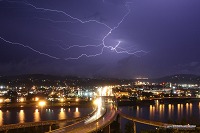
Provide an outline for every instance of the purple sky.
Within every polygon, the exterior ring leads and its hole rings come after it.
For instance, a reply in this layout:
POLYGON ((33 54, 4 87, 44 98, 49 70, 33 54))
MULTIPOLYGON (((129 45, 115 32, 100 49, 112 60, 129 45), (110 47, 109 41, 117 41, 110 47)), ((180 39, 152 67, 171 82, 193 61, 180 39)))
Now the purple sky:
POLYGON ((31 74, 40 73, 45 74, 68 75, 74 75, 91 77, 98 76, 122 78, 150 77, 159 77, 174 74, 195 74, 200 75, 200 4, 200 0, 66 0, 50 0, 18 0, 14 1, 0 0, 0 75, 31 74))

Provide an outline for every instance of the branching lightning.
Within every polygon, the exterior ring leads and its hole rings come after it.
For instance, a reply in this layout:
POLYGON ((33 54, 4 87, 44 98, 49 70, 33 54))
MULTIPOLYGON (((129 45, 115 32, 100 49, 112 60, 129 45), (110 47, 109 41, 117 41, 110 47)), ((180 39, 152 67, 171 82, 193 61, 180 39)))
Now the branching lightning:
POLYGON ((23 2, 13 1, 7 1, 10 2, 21 3, 34 8, 37 10, 47 11, 51 12, 55 12, 63 14, 70 18, 79 22, 83 24, 91 22, 95 22, 99 24, 103 25, 110 29, 113 29, 104 23, 100 22, 96 20, 91 20, 93 19, 85 21, 84 21, 78 18, 74 17, 67 13, 63 11, 52 9, 43 8, 37 7, 29 3, 24 2, 22 1, 23 2))
POLYGON ((21 43, 13 42, 7 40, 1 37, 0 38, 0 39, 7 43, 15 45, 23 46, 21 47, 27 48, 41 55, 44 55, 54 59, 60 59, 60 58, 47 54, 39 51, 29 46, 25 45, 21 43))
POLYGON ((62 21, 54 20, 47 18, 38 18, 36 17, 35 19, 43 20, 52 22, 53 23, 76 23, 78 22, 70 21, 62 21))
MULTIPOLYGON (((137 53, 144 53, 144 54, 148 53, 142 50, 138 51, 128 50, 118 46, 120 45, 121 47, 121 41, 118 41, 118 42, 114 47, 106 44, 105 42, 108 38, 123 22, 130 13, 131 10, 130 9, 129 4, 131 4, 131 2, 127 2, 125 5, 125 6, 127 9, 127 11, 120 21, 118 22, 116 26, 112 27, 108 25, 105 23, 95 20, 91 19, 84 21, 65 12, 60 10, 45 8, 37 7, 34 5, 33 4, 22 1, 8 1, 6 0, 6 2, 14 3, 18 3, 23 4, 30 7, 34 8, 36 10, 48 12, 54 12, 65 15, 68 18, 72 19, 74 21, 60 21, 44 18, 36 18, 42 20, 49 21, 53 23, 77 23, 82 24, 91 23, 95 23, 107 28, 108 31, 107 32, 103 37, 100 44, 96 45, 64 45, 67 47, 63 47, 60 45, 58 45, 61 49, 66 51, 71 49, 74 48, 84 48, 95 47, 93 48, 101 47, 100 52, 95 54, 88 54, 84 53, 80 55, 77 57, 68 57, 63 59, 66 60, 78 59, 82 57, 95 57, 103 54, 104 50, 104 49, 108 49, 117 53, 117 54, 121 54, 136 55, 137 57, 137 53)), ((0 39, 7 43, 21 46, 29 49, 35 52, 48 57, 55 59, 61 59, 60 57, 52 56, 52 55, 41 52, 27 45, 25 45, 21 43, 9 41, 2 37, 0 37, 0 39)), ((104 0, 103 1, 104 3, 104 0)))

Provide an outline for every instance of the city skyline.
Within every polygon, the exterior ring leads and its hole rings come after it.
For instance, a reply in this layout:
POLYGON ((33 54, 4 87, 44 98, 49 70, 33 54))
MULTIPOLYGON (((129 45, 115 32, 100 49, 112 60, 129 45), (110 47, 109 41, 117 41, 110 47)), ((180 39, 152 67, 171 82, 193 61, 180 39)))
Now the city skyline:
POLYGON ((151 78, 160 77, 168 75, 181 74, 191 74, 200 75, 200 57, 198 57, 200 45, 200 25, 200 18, 198 14, 200 10, 198 6, 200 3, 198 0, 191 1, 185 0, 172 1, 174 0, 163 1, 155 0, 151 1, 127 0, 112 0, 96 1, 90 0, 84 1, 78 0, 62 1, 58 2, 54 1, 26 1, 20 0, 16 1, 0 0, 0 15, 1 19, 0 24, 0 75, 40 74, 67 75, 75 75, 87 77, 100 76, 105 77, 128 78, 144 77, 151 78))

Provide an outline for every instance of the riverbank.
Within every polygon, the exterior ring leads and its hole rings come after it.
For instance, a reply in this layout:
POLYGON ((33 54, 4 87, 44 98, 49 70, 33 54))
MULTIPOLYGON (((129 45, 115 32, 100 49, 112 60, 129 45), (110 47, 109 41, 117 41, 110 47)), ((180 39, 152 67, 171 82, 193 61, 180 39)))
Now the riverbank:
POLYGON ((0 110, 16 109, 19 108, 19 109, 28 108, 53 108, 68 107, 92 107, 93 105, 92 101, 81 101, 75 102, 77 101, 72 101, 70 102, 48 102, 43 106, 41 106, 37 103, 39 102, 30 102, 16 103, 18 102, 14 103, 1 103, 0 106, 0 110))
POLYGON ((51 125, 44 125, 33 127, 27 127, 23 128, 11 129, 7 131, 0 131, 0 133, 6 133, 4 132, 9 133, 44 133, 49 131, 49 127, 51 126, 51 130, 54 130, 59 128, 60 127, 55 124, 51 125))
POLYGON ((118 100, 117 102, 119 107, 120 106, 127 106, 142 105, 152 105, 158 103, 172 104, 173 103, 182 103, 186 102, 185 103, 189 102, 198 101, 200 102, 200 99, 198 98, 189 98, 191 97, 185 98, 172 98, 174 97, 170 98, 156 99, 152 99, 136 100, 137 99, 133 100, 128 100, 130 99, 124 100, 120 100, 122 101, 118 100))

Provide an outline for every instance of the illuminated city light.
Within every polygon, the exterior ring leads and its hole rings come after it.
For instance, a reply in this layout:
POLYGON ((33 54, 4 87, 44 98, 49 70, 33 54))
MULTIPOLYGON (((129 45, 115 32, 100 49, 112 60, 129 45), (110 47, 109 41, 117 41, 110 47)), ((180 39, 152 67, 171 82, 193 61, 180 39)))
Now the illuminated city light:
POLYGON ((46 104, 46 102, 44 101, 40 101, 39 104, 40 107, 44 107, 46 104))
POLYGON ((24 110, 20 110, 19 115, 19 123, 24 123, 25 119, 25 115, 24 110))
POLYGON ((4 101, 1 97, 0 102, 1 103, 5 102, 4 101))
POLYGON ((106 86, 104 87, 100 87, 96 90, 99 92, 97 92, 99 96, 114 96, 112 90, 112 86, 106 86))
POLYGON ((74 100, 77 102, 80 100, 77 98, 74 100))
POLYGON ((40 99, 37 97, 35 97, 35 101, 38 101, 40 99))
POLYGON ((79 112, 79 108, 76 107, 76 108, 75 112, 79 112))
POLYGON ((61 98, 60 101, 63 102, 65 101, 64 98, 61 98))
POLYGON ((20 102, 24 102, 25 100, 25 98, 20 98, 19 100, 20 102))
POLYGON ((100 97, 96 99, 93 101, 93 104, 97 106, 99 109, 102 105, 102 98, 100 97))

